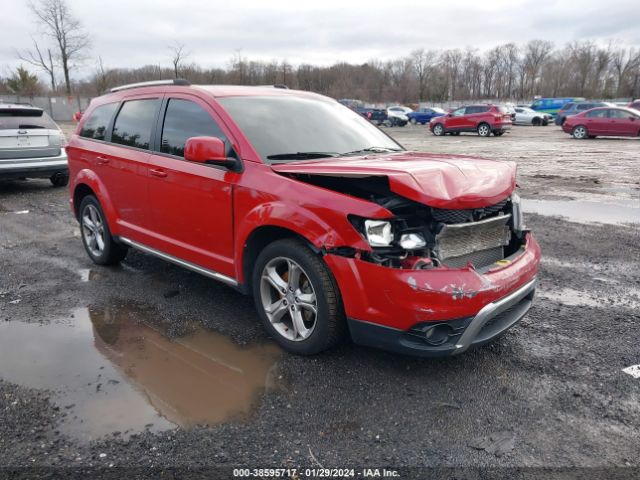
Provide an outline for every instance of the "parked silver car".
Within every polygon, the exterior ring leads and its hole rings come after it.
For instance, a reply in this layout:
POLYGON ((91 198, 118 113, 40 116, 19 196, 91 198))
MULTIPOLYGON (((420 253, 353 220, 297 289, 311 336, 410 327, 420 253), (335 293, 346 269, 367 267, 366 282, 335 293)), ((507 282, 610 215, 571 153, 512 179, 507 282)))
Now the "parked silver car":
POLYGON ((517 106, 519 107, 515 107, 515 117, 514 124, 518 125, 522 125, 547 126, 552 119, 553 119, 552 115, 542 112, 536 111, 528 107, 521 107, 517 106))
POLYGON ((5 104, 0 104, 0 179, 25 178, 49 178, 53 186, 65 186, 68 182, 68 168, 64 134, 53 120, 41 109, 29 105, 5 104))

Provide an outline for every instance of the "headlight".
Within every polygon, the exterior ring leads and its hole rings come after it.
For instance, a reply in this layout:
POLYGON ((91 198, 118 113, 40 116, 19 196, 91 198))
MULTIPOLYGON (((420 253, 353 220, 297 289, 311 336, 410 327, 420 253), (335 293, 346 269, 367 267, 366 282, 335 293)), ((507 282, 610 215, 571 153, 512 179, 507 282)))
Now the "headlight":
POLYGON ((390 222, 378 220, 365 220, 364 225, 366 238, 369 244, 373 247, 380 247, 389 246, 393 240, 392 226, 390 222))
POLYGON ((512 210, 513 222, 513 226, 515 231, 522 231, 526 229, 524 222, 521 200, 517 193, 513 193, 511 196, 512 210))
POLYGON ((408 250, 414 250, 420 248, 426 247, 426 242, 422 234, 416 233, 410 233, 408 234, 403 234, 401 235, 399 243, 402 248, 408 250))

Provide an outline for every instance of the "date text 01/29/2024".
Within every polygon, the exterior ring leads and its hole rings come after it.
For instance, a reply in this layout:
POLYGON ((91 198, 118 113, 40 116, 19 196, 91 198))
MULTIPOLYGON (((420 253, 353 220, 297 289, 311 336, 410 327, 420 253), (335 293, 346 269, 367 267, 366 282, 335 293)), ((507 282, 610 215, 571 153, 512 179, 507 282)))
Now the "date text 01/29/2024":
POLYGON ((237 478, 290 478, 294 479, 301 478, 399 478, 399 474, 396 470, 383 468, 365 468, 360 471, 348 468, 308 468, 304 469, 288 468, 262 468, 260 469, 233 469, 233 476, 237 478))

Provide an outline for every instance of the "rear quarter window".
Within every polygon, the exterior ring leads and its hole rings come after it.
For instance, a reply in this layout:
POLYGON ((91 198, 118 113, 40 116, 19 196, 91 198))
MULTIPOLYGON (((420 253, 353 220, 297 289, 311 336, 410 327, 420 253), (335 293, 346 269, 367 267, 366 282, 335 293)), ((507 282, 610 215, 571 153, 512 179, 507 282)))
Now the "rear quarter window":
POLYGON ((106 135, 108 126, 118 106, 118 103, 112 103, 110 104, 102 105, 97 107, 92 111, 83 124, 79 134, 81 137, 99 140, 104 140, 106 135))

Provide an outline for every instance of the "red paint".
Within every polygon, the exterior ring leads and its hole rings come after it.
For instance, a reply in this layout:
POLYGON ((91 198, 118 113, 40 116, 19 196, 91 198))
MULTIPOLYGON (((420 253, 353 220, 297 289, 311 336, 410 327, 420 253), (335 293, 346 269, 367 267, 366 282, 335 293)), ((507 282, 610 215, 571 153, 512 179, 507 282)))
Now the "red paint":
POLYGON ((575 127, 580 126, 586 127, 588 136, 629 136, 631 137, 640 136, 640 112, 629 108, 600 107, 581 112, 581 113, 568 117, 562 126, 564 133, 572 134, 575 127))
POLYGON ((435 268, 430 270, 394 269, 330 253, 334 247, 350 247, 360 252, 372 249, 349 221, 347 214, 368 218, 392 218, 392 212, 372 202, 298 181, 284 173, 338 174, 388 177, 391 189, 399 195, 439 208, 475 208, 494 204, 508 196, 515 187, 515 165, 510 162, 501 162, 458 156, 406 152, 373 156, 300 162, 271 166, 264 164, 238 127, 216 101, 216 95, 301 95, 310 97, 314 94, 253 87, 195 87, 170 86, 125 90, 95 99, 79 121, 78 133, 97 105, 131 99, 172 97, 194 100, 217 122, 243 163, 243 171, 239 173, 154 152, 141 150, 72 135, 67 151, 69 157, 71 205, 78 186, 90 187, 100 201, 112 232, 184 260, 232 277, 242 284, 246 281, 244 270, 245 245, 252 234, 264 227, 277 227, 294 232, 325 253, 324 259, 334 275, 341 291, 347 316, 404 329, 419 321, 451 319, 474 314, 486 304, 506 295, 535 276, 540 256, 540 249, 531 235, 522 254, 509 265, 482 275, 470 268, 458 269, 435 268))
POLYGON ((476 132, 479 126, 484 123, 488 124, 493 132, 503 132, 509 130, 512 125, 512 119, 509 113, 501 110, 500 106, 483 104, 485 105, 471 105, 460 107, 451 111, 443 116, 433 118, 430 122, 429 127, 432 132, 436 124, 439 124, 443 126, 446 133, 472 132, 476 132))
POLYGON ((478 208, 494 204, 507 197, 515 187, 516 167, 514 162, 495 161, 462 156, 409 152, 404 152, 382 156, 332 159, 328 160, 297 162, 293 164, 281 164, 271 167, 276 171, 286 173, 325 174, 335 174, 347 176, 387 176, 392 191, 407 198, 439 208, 459 209, 478 208))

